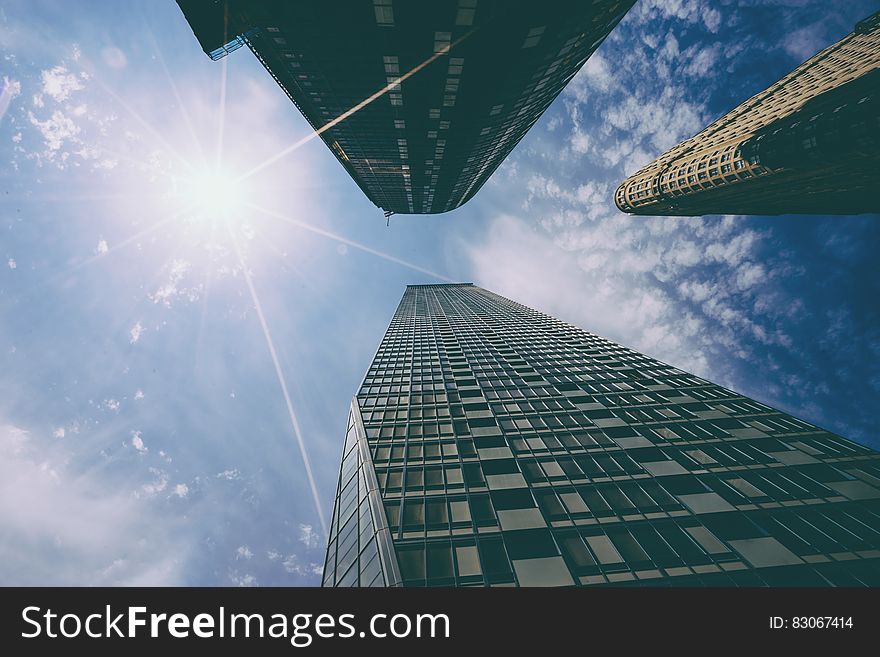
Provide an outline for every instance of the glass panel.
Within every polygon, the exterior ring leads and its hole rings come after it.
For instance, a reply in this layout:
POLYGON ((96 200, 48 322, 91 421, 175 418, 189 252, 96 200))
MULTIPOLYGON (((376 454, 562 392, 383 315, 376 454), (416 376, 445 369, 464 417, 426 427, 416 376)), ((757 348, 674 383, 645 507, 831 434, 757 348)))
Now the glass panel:
POLYGON ((481 575, 481 571, 478 552, 476 546, 470 545, 464 546, 456 546, 455 552, 459 575, 463 577, 481 575))

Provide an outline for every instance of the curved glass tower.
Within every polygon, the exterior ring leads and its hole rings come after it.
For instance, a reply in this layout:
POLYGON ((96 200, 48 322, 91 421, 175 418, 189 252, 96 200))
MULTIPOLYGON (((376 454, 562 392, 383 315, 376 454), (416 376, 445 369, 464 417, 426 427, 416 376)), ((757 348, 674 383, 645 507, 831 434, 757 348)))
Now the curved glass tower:
POLYGON ((616 190, 615 201, 621 211, 637 215, 776 214, 853 214, 880 211, 880 11, 857 24, 851 34, 814 56, 777 82, 739 105, 691 138, 679 144, 625 180, 616 190))

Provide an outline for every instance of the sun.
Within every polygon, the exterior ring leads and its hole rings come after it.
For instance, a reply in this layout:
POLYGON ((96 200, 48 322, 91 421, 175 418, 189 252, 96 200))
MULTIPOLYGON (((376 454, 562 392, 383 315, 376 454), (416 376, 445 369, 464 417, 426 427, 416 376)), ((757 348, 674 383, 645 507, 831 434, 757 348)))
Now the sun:
POLYGON ((194 218, 211 221, 220 220, 234 220, 241 217, 249 200, 245 183, 240 178, 220 169, 206 169, 196 172, 192 175, 178 180, 178 191, 182 201, 187 205, 187 214, 194 218))

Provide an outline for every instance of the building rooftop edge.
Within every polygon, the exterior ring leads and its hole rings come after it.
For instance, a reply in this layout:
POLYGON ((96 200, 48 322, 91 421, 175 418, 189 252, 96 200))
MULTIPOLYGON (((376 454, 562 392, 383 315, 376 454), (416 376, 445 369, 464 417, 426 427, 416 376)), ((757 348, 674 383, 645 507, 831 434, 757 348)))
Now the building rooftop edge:
POLYGON ((441 287, 448 287, 471 286, 475 285, 471 282, 461 282, 459 283, 448 283, 426 284, 408 284, 406 289, 413 288, 441 287))

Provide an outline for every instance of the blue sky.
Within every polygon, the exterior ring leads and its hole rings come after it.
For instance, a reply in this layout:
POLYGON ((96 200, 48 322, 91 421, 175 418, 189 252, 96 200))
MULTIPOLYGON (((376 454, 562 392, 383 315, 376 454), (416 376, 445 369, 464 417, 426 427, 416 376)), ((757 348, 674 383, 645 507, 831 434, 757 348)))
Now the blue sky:
POLYGON ((0 523, 0 583, 15 584, 315 585, 325 551, 322 524, 332 505, 347 409, 406 284, 469 280, 874 447, 880 446, 876 412, 880 381, 880 268, 873 252, 880 236, 878 216, 819 216, 670 218, 628 217, 616 211, 610 196, 620 179, 841 37, 877 6, 870 2, 640 0, 476 198, 457 211, 435 217, 394 217, 389 228, 319 140, 310 140, 249 179, 244 194, 253 203, 226 227, 187 207, 185 188, 191 178, 218 165, 239 176, 308 135, 308 125, 246 49, 216 64, 203 55, 175 3, 170 0, 78 3, 13 0, 0 7, 0 523), (310 485, 299 440, 311 464, 314 486, 310 485))

